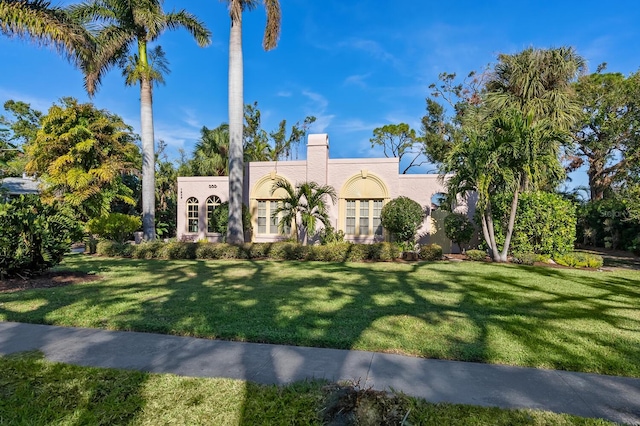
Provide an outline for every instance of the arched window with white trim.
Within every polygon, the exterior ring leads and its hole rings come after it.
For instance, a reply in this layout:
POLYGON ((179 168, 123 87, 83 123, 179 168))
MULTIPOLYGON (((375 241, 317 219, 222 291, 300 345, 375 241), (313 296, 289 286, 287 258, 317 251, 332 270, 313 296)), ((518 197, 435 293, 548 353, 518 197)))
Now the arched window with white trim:
POLYGON ((348 237, 383 237, 383 229, 381 223, 381 209, 389 199, 389 194, 386 186, 381 179, 365 170, 346 181, 340 193, 340 213, 339 226, 348 237))
POLYGON ((187 233, 195 233, 199 232, 199 206, 198 199, 194 197, 190 197, 186 202, 187 210, 187 233))

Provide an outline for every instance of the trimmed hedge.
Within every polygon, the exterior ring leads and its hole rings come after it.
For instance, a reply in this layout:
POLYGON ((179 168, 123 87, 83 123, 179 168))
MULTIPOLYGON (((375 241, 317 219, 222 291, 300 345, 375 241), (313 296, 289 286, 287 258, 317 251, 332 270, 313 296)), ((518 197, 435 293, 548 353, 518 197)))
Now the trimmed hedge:
POLYGON ((420 247, 420 252, 419 254, 421 259, 430 261, 441 260, 443 256, 443 252, 442 247, 437 244, 431 244, 425 245, 420 247))
MULTIPOLYGON (((158 241, 142 243, 138 245, 121 244, 111 241, 99 241, 97 254, 111 257, 118 256, 142 259, 261 259, 341 262, 390 261, 400 258, 401 250, 397 244, 387 242, 372 244, 359 244, 344 242, 313 246, 304 246, 294 242, 250 243, 238 246, 225 243, 191 242, 185 242, 173 241, 164 243, 158 241)), ((425 259, 433 259, 442 257, 442 249, 436 245, 424 246, 425 259)))
POLYGON ((466 250, 466 255, 470 260, 475 261, 483 261, 486 259, 487 255, 485 251, 479 250, 466 250))

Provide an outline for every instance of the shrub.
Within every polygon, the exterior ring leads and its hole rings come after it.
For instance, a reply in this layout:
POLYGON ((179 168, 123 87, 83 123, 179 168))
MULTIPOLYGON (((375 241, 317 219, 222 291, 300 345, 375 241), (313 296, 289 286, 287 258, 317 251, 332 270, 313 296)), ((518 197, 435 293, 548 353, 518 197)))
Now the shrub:
POLYGON ((393 261, 401 256, 401 252, 400 248, 397 244, 386 242, 378 243, 369 245, 369 259, 376 261, 393 261))
POLYGON ((72 243, 82 238, 82 231, 70 210, 56 203, 47 206, 41 202, 40 196, 22 196, 4 204, 0 204, 0 271, 0 278, 19 274, 23 276, 37 274, 59 263, 70 248, 72 243))
POLYGON ((344 231, 340 230, 336 231, 329 223, 323 228, 318 233, 319 240, 321 245, 343 242, 345 235, 344 231))
POLYGON ((246 245, 245 249, 247 253, 248 258, 253 259, 257 259, 268 258, 272 247, 272 243, 252 243, 246 245))
POLYGON ((445 217, 444 226, 445 235, 452 241, 457 244, 461 252, 463 251, 462 244, 468 243, 471 239, 475 230, 473 225, 466 215, 459 213, 453 213, 445 217))
POLYGON ((196 249, 199 244, 195 243, 187 242, 172 241, 167 243, 166 243, 160 248, 156 254, 157 257, 163 259, 196 259, 196 249))
POLYGON ((580 252, 570 252, 572 253, 567 253, 554 258, 555 262, 561 265, 566 266, 578 268, 586 267, 596 269, 602 267, 603 263, 603 259, 601 256, 588 253, 580 252))
POLYGON ((165 243, 158 241, 151 241, 147 242, 144 242, 140 244, 133 246, 132 253, 132 257, 138 259, 149 259, 158 258, 158 253, 165 243))
POLYGON ((140 217, 118 213, 109 213, 108 215, 94 218, 88 221, 86 226, 89 233, 97 235, 102 238, 122 243, 130 237, 131 237, 132 233, 139 229, 142 224, 140 217))
POLYGON ((115 257, 131 257, 133 252, 132 245, 125 243, 109 240, 99 240, 96 246, 96 254, 100 256, 115 257))
POLYGON ((420 247, 419 255, 421 259, 429 261, 441 260, 443 256, 443 252, 442 247, 437 244, 427 244, 429 245, 424 245, 420 247))
POLYGON ((638 245, 638 235, 640 235, 640 221, 632 218, 625 202, 615 198, 608 198, 599 200, 591 200, 578 208, 578 219, 577 234, 578 242, 586 246, 608 247, 633 251, 640 251, 638 245))
POLYGON ((407 197, 402 196, 392 200, 382 208, 381 215, 381 222, 383 227, 393 234, 398 241, 413 241, 418 228, 423 224, 424 212, 421 205, 407 197))
MULTIPOLYGON (((222 203, 214 209, 211 218, 211 228, 214 232, 222 234, 224 239, 226 237, 228 225, 229 207, 229 201, 222 203)), ((246 232, 252 229, 250 212, 243 203, 242 210, 243 229, 246 232)))
MULTIPOLYGON (((576 229, 576 210, 574 204, 557 194, 544 192, 521 193, 519 200, 513 234, 510 247, 510 253, 533 253, 553 256, 569 252, 574 249, 576 229)), ((501 233, 506 227, 511 206, 511 195, 506 195, 496 198, 492 204, 494 219, 502 221, 502 227, 496 227, 496 240, 500 246, 504 241, 504 237, 501 233)))
POLYGON ((538 259, 538 255, 537 255, 533 253, 514 253, 512 257, 512 263, 528 265, 534 265, 534 264, 538 259))
POLYGON ((485 260, 487 255, 485 251, 479 250, 466 250, 466 255, 470 260, 475 261, 483 261, 485 260))

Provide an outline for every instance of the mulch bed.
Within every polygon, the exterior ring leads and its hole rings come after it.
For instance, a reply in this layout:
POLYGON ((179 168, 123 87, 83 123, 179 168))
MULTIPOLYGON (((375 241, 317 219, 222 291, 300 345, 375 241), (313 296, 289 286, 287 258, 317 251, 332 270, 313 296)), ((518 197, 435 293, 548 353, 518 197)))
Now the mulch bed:
POLYGON ((47 271, 40 275, 31 277, 5 279, 0 281, 0 292, 12 292, 36 288, 51 288, 96 281, 102 279, 100 276, 77 271, 47 271))

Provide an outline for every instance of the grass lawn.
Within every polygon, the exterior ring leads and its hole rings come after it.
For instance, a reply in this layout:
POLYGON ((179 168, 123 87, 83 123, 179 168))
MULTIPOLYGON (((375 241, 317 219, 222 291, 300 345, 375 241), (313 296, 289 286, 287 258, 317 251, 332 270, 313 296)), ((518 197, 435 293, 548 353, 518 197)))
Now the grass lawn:
POLYGON ((115 259, 70 254, 61 267, 100 274, 105 280, 71 286, 0 294, 0 320, 153 332, 226 339, 402 353, 424 357, 527 366, 640 377, 640 271, 601 272, 468 262, 402 263, 345 263, 254 261, 178 261, 115 259))
POLYGON ((359 398, 341 399, 338 387, 320 382, 304 382, 282 387, 258 385, 238 380, 222 379, 203 379, 117 370, 82 367, 46 362, 37 352, 16 356, 0 357, 0 423, 4 425, 77 425, 81 424, 128 425, 312 425, 353 416, 358 418, 360 424, 385 424, 382 420, 393 420, 389 424, 396 424, 409 412, 407 419, 410 424, 433 425, 613 425, 604 421, 530 410, 514 410, 446 404, 434 404, 401 395, 391 396, 366 391, 351 395, 359 398))

